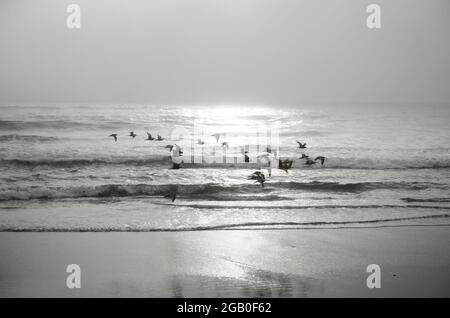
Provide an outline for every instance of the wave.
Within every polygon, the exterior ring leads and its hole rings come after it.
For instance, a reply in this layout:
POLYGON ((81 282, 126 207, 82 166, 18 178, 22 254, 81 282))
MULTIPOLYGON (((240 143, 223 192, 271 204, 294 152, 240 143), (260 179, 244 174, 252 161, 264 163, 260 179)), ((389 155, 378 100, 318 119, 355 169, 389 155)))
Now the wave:
POLYGON ((88 123, 70 121, 60 120, 31 121, 16 121, 0 120, 0 130, 21 130, 30 129, 53 128, 61 129, 78 128, 84 128, 92 126, 92 124, 86 124, 88 123))
POLYGON ((84 121, 60 120, 52 120, 30 121, 8 120, 0 120, 0 130, 16 130, 39 129, 56 129, 73 130, 90 128, 91 129, 116 129, 123 126, 129 126, 131 122, 123 121, 112 121, 102 122, 98 120, 84 121))
MULTIPOLYGON (((375 227, 390 226, 394 222, 404 222, 417 220, 450 218, 450 214, 436 214, 434 215, 407 217, 392 218, 368 220, 342 221, 325 221, 303 222, 252 222, 234 223, 204 226, 190 226, 174 228, 151 227, 143 226, 131 226, 127 225, 123 226, 84 227, 67 228, 61 227, 32 227, 26 228, 16 227, 0 226, 0 232, 174 232, 197 231, 237 230, 254 229, 275 229, 279 230, 283 229, 320 228, 332 228, 336 229, 354 227, 375 227)), ((408 226, 403 224, 399 224, 396 226, 408 226)), ((441 224, 447 226, 450 224, 441 224)))
POLYGON ((430 188, 444 188, 449 187, 440 183, 432 182, 362 182, 350 183, 328 182, 311 181, 313 182, 281 182, 267 183, 265 184, 279 188, 298 190, 320 191, 329 192, 350 192, 357 193, 371 190, 382 189, 392 189, 415 190, 422 190, 430 188))
MULTIPOLYGON (((367 157, 372 155, 366 153, 357 158, 335 157, 328 157, 323 166, 316 164, 312 166, 305 165, 305 161, 298 158, 299 154, 294 157, 292 154, 281 157, 284 159, 289 159, 293 160, 292 169, 310 170, 313 169, 370 169, 379 170, 412 169, 443 169, 450 168, 450 159, 448 156, 440 155, 436 158, 417 158, 403 159, 380 157, 382 158, 372 157, 367 157)), ((229 158, 220 158, 220 162, 208 163, 184 163, 184 168, 201 168, 205 167, 210 168, 250 168, 252 169, 260 167, 262 168, 267 167, 267 162, 258 162, 252 157, 250 163, 233 163, 234 157, 229 158)))
POLYGON ((212 194, 206 194, 204 195, 199 195, 194 197, 196 201, 253 201, 281 201, 292 200, 291 197, 276 195, 234 195, 212 194))
POLYGON ((450 198, 411 198, 408 197, 400 199, 406 202, 444 202, 450 202, 450 198))
MULTIPOLYGON (((446 169, 450 168, 450 159, 426 159, 406 161, 393 159, 389 160, 381 160, 358 158, 360 159, 330 158, 325 162, 324 166, 317 164, 313 166, 306 166, 303 160, 295 159, 292 168, 293 170, 330 169, 366 169, 381 170, 416 169, 446 169)), ((141 157, 129 158, 120 157, 104 158, 72 158, 68 159, 64 158, 59 159, 49 158, 30 159, 16 158, 1 158, 0 162, 4 164, 12 164, 18 166, 32 167, 44 165, 46 166, 65 167, 96 165, 164 165, 169 169, 172 165, 170 158, 167 154, 168 153, 165 148, 158 153, 150 153, 145 158, 141 157)), ((268 166, 266 162, 253 162, 247 163, 241 162, 233 163, 235 157, 229 157, 231 163, 222 162, 208 163, 194 163, 186 162, 182 164, 182 169, 264 169, 268 166)), ((21 138, 28 141, 54 141, 53 137, 35 136, 4 135, 0 137, 0 141, 3 136, 6 140, 13 140, 13 138, 21 138)), ((222 158, 223 161, 228 160, 222 158)))
POLYGON ((39 159, 35 160, 19 159, 0 159, 0 163, 5 164, 28 167, 47 166, 58 167, 56 168, 65 167, 87 166, 92 165, 141 165, 164 164, 170 167, 171 163, 169 156, 160 155, 160 156, 153 155, 152 157, 144 159, 124 159, 120 158, 110 159, 86 159, 82 158, 78 159, 39 159))
POLYGON ((50 142, 57 141, 59 138, 51 136, 30 135, 28 135, 10 134, 8 135, 0 135, 0 142, 13 141, 38 142, 50 142))
POLYGON ((355 159, 341 158, 333 158, 327 161, 324 167, 328 168, 343 169, 377 169, 381 170, 410 169, 446 169, 450 168, 450 159, 446 158, 437 159, 433 158, 410 159, 380 158, 359 158, 355 159))
POLYGON ((251 206, 243 206, 237 205, 233 206, 229 205, 205 204, 182 204, 160 203, 162 205, 171 206, 186 207, 200 209, 267 209, 291 210, 318 209, 384 209, 392 208, 409 209, 411 208, 416 209, 427 209, 446 210, 450 210, 450 207, 444 206, 437 206, 415 205, 379 205, 375 204, 363 205, 285 205, 281 206, 279 205, 263 206, 259 205, 251 206))
MULTIPOLYGON (((108 184, 96 186, 60 187, 36 188, 10 188, 0 192, 0 201, 19 200, 46 199, 85 198, 105 198, 122 197, 145 196, 161 196, 171 192, 176 191, 180 197, 196 199, 226 200, 227 195, 253 195, 256 199, 263 195, 268 195, 275 190, 282 189, 294 191, 301 190, 316 192, 337 192, 358 193, 378 189, 396 189, 419 190, 430 188, 448 187, 437 183, 421 182, 372 182, 350 183, 324 182, 268 182, 263 189, 259 184, 248 183, 229 185, 224 185, 216 183, 191 184, 108 184)), ((242 200, 248 200, 248 197, 242 200)))

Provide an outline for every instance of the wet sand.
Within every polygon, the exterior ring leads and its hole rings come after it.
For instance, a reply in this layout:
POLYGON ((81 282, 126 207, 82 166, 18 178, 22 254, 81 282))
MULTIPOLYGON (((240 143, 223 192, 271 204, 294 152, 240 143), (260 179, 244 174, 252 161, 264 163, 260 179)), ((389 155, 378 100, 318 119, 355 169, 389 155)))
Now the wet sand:
POLYGON ((450 226, 425 226, 418 227, 372 228, 366 229, 256 230, 182 232, 116 233, 0 233, 0 297, 350 297, 450 297, 450 226), (366 285, 366 266, 374 263, 381 266, 381 289, 369 289, 366 285), (81 289, 68 289, 66 285, 66 267, 70 264, 78 264, 81 268, 81 289))

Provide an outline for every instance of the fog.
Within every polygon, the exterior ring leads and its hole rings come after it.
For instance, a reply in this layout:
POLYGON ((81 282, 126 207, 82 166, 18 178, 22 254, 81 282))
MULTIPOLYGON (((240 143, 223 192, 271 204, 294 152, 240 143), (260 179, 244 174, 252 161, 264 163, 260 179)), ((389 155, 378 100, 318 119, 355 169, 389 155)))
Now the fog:
POLYGON ((450 104, 450 2, 446 0, 343 1, 329 0, 75 0, 68 1, 51 0, 1 0, 0 5, 0 105, 72 103, 120 103, 238 105, 257 104, 272 105, 345 104, 370 105, 375 103, 394 104, 450 104), (374 2, 381 6, 381 29, 369 29, 366 25, 366 6, 374 2), (68 29, 66 8, 72 2, 81 6, 81 29, 68 29))

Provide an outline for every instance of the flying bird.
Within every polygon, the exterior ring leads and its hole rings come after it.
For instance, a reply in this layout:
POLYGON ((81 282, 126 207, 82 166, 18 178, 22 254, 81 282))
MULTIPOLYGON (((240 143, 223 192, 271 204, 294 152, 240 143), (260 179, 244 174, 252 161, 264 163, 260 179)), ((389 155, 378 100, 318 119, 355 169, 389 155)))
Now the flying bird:
POLYGON ((298 147, 301 149, 307 148, 306 147, 306 142, 304 143, 302 143, 297 140, 295 141, 298 143, 298 147))
POLYGON ((283 170, 287 173, 288 173, 288 170, 292 167, 293 161, 293 160, 286 159, 282 161, 280 160, 279 164, 279 168, 283 170))
POLYGON ((117 135, 118 134, 113 134, 109 135, 109 136, 114 138, 115 142, 117 142, 117 138, 118 140, 117 135))
POLYGON ((145 140, 150 140, 150 141, 155 139, 148 131, 147 134, 147 139, 145 140))
POLYGON ((215 137, 216 140, 216 144, 218 142, 221 136, 221 134, 220 133, 216 133, 211 135, 211 136, 215 137))
POLYGON ((129 134, 129 136, 133 138, 133 139, 138 135, 136 134, 135 134, 132 130, 129 134))
POLYGON ((161 141, 165 139, 163 138, 158 134, 157 137, 156 141, 157 139, 157 141, 161 141))
POLYGON ((308 159, 309 157, 309 155, 302 154, 302 156, 298 159, 308 159))
POLYGON ((228 149, 229 147, 229 146, 228 142, 222 142, 222 147, 228 149))
POLYGON ((254 172, 249 176, 248 177, 249 180, 254 180, 258 178, 260 176, 264 174, 260 171, 256 171, 254 172))
POLYGON ((204 145, 206 143, 200 139, 197 139, 197 144, 202 145, 204 145))
POLYGON ((319 156, 314 159, 315 161, 319 160, 321 161, 321 165, 322 167, 326 159, 324 156, 319 156))
POLYGON ((305 165, 309 165, 310 166, 317 163, 317 162, 312 160, 308 158, 305 163, 305 165))
POLYGON ((163 197, 171 199, 171 202, 174 202, 176 198, 177 194, 177 191, 171 191, 163 197))
POLYGON ((176 146, 178 147, 179 155, 182 155, 183 153, 182 148, 175 144, 173 145, 168 144, 170 145, 167 145, 163 148, 169 149, 169 152, 172 152, 172 149, 176 146))
POLYGON ((266 180, 266 179, 263 173, 259 171, 257 171, 255 172, 246 179, 251 180, 255 180, 255 183, 260 183, 262 187, 264 187, 264 183, 266 180))

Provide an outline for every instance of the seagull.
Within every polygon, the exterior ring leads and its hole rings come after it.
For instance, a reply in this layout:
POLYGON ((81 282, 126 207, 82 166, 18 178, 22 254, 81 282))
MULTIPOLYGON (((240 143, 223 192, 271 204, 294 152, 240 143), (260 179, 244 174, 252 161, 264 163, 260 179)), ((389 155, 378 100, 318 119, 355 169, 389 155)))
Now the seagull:
POLYGON ((300 149, 302 149, 306 148, 306 142, 304 143, 302 143, 296 140, 296 142, 297 142, 300 149))
POLYGON ((174 202, 176 198, 177 194, 176 192, 171 191, 171 192, 165 195, 164 197, 166 198, 170 198, 172 203, 173 202, 174 202))
POLYGON ((249 180, 253 180, 258 178, 260 176, 264 174, 260 171, 256 171, 249 176, 248 177, 249 180))
POLYGON ((260 183, 262 187, 264 187, 264 183, 266 180, 266 179, 263 173, 259 171, 257 171, 255 172, 246 179, 251 180, 256 180, 255 183, 260 183))
POLYGON ((117 134, 112 134, 108 136, 115 138, 114 139, 116 143, 117 141, 117 134))
POLYGON ((147 133, 147 139, 145 140, 154 140, 155 139, 148 131, 147 133))
POLYGON ((250 159, 248 155, 248 151, 245 151, 244 156, 244 160, 246 163, 250 162, 250 159))
POLYGON ((197 144, 202 145, 204 145, 206 143, 200 139, 197 139, 197 144))
POLYGON ((157 137, 156 141, 157 139, 157 141, 161 141, 165 139, 163 138, 158 134, 157 137))
POLYGON ((229 146, 228 142, 222 142, 222 147, 223 147, 227 149, 229 148, 229 146))
POLYGON ((309 157, 309 155, 302 154, 302 156, 298 159, 308 159, 309 157))
POLYGON ((283 170, 287 173, 288 173, 288 171, 291 167, 293 163, 293 160, 286 159, 284 160, 279 162, 279 168, 283 170))
POLYGON ((221 134, 220 133, 216 133, 211 135, 211 136, 215 137, 216 140, 216 144, 218 142, 221 136, 221 134))
POLYGON ((321 162, 322 167, 324 163, 326 158, 323 156, 319 156, 314 159, 315 161, 320 160, 321 162))
POLYGON ((310 166, 317 163, 317 162, 312 160, 308 158, 305 163, 305 165, 309 165, 310 166))
POLYGON ((133 139, 138 135, 136 134, 135 134, 132 130, 129 134, 129 137, 130 135, 133 139))
POLYGON ((173 151, 172 150, 174 146, 175 145, 167 145, 164 147, 169 149, 169 151, 173 151))

